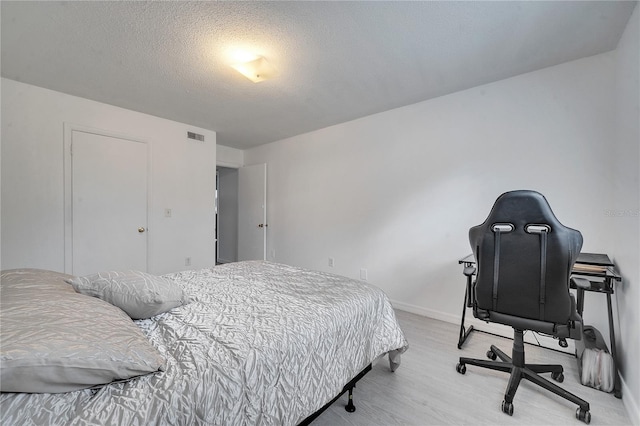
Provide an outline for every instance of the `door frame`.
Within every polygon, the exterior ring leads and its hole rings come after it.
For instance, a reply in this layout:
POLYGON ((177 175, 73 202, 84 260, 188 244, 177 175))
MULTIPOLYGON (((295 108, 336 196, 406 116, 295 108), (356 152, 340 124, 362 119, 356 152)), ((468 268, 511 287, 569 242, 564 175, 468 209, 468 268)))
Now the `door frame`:
MULTIPOLYGON (((233 169, 237 172, 242 166, 241 164, 229 162, 221 161, 216 161, 216 188, 215 205, 216 209, 215 220, 216 231, 215 240, 215 257, 214 261, 216 265, 220 259, 219 253, 220 243, 219 212, 220 211, 219 194, 220 190, 219 185, 219 174, 218 167, 229 169, 233 169)), ((237 232, 237 226, 236 227, 236 256, 233 257, 237 260, 237 247, 238 243, 237 232)), ((236 225, 237 225, 238 213, 236 211, 236 225)), ((238 188, 236 188, 236 198, 238 194, 238 188)), ((221 259, 224 260, 229 260, 227 259, 221 259)))
POLYGON ((63 143, 64 203, 64 272, 68 274, 72 274, 73 268, 73 203, 72 182, 73 178, 72 173, 72 139, 74 131, 82 132, 101 136, 110 137, 127 140, 133 142, 146 144, 147 179, 146 186, 147 195, 146 204, 147 239, 146 250, 146 268, 148 273, 149 265, 152 264, 152 252, 150 248, 152 245, 153 233, 149 231, 152 227, 150 210, 152 205, 152 144, 148 141, 144 140, 121 133, 68 122, 63 122, 63 129, 64 134, 63 143))

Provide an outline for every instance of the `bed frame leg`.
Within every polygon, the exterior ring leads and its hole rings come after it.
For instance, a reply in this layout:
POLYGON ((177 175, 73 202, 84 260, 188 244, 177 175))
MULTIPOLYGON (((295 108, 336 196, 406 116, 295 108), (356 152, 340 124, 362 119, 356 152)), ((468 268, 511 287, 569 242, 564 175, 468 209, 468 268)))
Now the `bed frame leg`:
POLYGON ((348 389, 348 403, 345 407, 345 410, 350 413, 355 412, 356 408, 354 404, 353 403, 353 389, 355 386, 354 384, 354 386, 348 389))

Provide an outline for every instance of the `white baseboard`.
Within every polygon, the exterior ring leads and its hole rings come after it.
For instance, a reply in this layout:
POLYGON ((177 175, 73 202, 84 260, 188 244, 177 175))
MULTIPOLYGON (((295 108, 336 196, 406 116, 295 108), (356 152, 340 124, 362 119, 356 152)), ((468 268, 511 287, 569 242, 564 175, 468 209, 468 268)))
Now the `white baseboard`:
POLYGON ((626 411, 631 421, 631 425, 640 425, 640 410, 637 402, 626 383, 622 377, 620 377, 622 397, 622 401, 626 411))
POLYGON ((425 308, 418 306, 397 301, 391 300, 390 302, 394 308, 407 312, 439 320, 450 323, 456 324, 460 324, 460 317, 458 316, 438 311, 425 308))

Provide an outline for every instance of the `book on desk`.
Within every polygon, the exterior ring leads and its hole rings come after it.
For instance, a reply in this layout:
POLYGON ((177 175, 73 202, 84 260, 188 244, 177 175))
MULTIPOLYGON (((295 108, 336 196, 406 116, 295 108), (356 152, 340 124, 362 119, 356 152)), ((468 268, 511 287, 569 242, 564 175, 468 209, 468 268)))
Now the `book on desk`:
MULTIPOLYGON (((579 278, 584 278, 583 282, 586 282, 590 285, 586 289, 589 291, 601 292, 613 294, 613 282, 621 280, 621 276, 616 272, 614 264, 606 254, 592 253, 580 253, 572 269, 572 276, 579 278)), ((574 280, 571 283, 571 288, 576 288, 574 280)))
POLYGON ((607 254, 593 253, 580 253, 573 267, 572 272, 578 274, 582 273, 586 274, 605 275, 614 265, 607 254))

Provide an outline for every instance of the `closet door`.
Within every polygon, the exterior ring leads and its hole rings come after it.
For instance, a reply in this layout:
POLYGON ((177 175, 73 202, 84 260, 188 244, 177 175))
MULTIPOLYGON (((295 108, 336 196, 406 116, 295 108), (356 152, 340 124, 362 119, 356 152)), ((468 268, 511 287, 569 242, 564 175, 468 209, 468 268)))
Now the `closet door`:
POLYGON ((147 143, 96 133, 74 130, 71 135, 71 168, 72 274, 83 275, 108 270, 122 270, 131 269, 147 271, 147 192, 148 166, 147 143))

